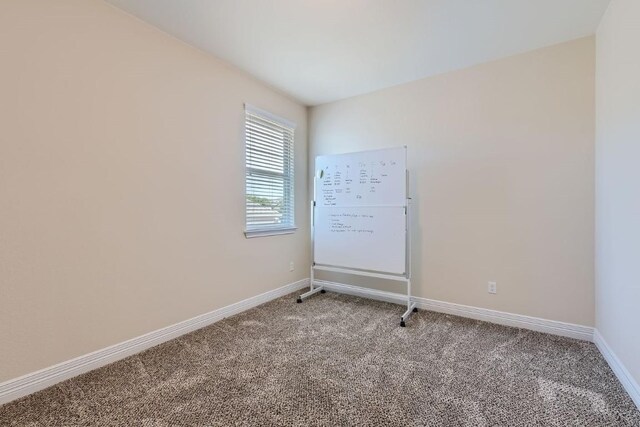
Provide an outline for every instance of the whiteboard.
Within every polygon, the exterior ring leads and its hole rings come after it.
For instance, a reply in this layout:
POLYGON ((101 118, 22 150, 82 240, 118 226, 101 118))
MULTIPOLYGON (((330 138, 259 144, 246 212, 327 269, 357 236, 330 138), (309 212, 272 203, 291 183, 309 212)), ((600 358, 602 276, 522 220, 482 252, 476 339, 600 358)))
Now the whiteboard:
POLYGON ((316 198, 314 212, 313 237, 314 263, 322 265, 382 272, 401 275, 407 273, 407 228, 406 211, 407 197, 406 146, 386 149, 334 155, 318 156, 315 165, 314 194, 316 198))
POLYGON ((334 155, 317 156, 315 166, 315 194, 317 206, 325 207, 336 206, 405 206, 407 197, 406 190, 406 147, 395 148, 334 155))
POLYGON ((405 254, 406 248, 406 216, 404 207, 317 207, 315 211, 315 224, 314 257, 317 264, 376 271, 398 274, 405 274, 406 266, 405 254))

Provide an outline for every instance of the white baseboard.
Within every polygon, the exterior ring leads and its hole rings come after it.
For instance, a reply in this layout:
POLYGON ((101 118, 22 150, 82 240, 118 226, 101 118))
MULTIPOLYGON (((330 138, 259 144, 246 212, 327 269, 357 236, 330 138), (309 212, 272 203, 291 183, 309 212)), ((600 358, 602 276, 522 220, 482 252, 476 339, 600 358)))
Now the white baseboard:
POLYGON ((594 342, 618 379, 633 400, 636 406, 640 409, 640 386, 632 376, 616 355, 597 329, 594 329, 594 342))
POLYGON ((239 313, 308 286, 310 279, 304 279, 216 310, 140 336, 126 341, 61 363, 5 382, 0 383, 0 405, 43 389, 65 380, 114 362, 185 334, 212 324, 225 318, 239 313))
MULTIPOLYGON (((591 327, 533 317, 487 309, 417 297, 411 299, 416 302, 418 308, 448 314, 514 327, 526 329, 593 342, 593 328, 591 327)), ((313 280, 316 284, 324 286, 327 290, 395 303, 404 303, 407 299, 402 295, 389 292, 321 280, 313 280)))

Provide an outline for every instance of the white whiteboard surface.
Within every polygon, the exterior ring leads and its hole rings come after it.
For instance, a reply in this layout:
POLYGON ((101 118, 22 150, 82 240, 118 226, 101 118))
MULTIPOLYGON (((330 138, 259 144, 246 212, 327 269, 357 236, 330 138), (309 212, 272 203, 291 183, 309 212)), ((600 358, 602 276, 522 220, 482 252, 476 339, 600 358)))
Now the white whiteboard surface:
POLYGON ((406 190, 406 147, 402 146, 394 148, 316 157, 315 168, 315 190, 316 204, 321 207, 340 206, 405 206, 407 197, 406 190))
POLYGON ((314 259, 317 264, 376 271, 397 274, 405 274, 406 266, 406 212, 404 207, 390 207, 316 207, 315 212, 314 231, 314 259))

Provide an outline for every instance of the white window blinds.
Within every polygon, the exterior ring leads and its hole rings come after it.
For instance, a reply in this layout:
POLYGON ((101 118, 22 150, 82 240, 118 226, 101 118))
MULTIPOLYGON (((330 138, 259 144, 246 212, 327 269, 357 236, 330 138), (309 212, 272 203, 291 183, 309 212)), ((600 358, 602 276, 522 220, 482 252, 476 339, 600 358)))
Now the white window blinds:
POLYGON ((246 183, 246 221, 245 236, 250 237, 288 233, 295 231, 294 198, 294 124, 257 108, 245 105, 246 183))

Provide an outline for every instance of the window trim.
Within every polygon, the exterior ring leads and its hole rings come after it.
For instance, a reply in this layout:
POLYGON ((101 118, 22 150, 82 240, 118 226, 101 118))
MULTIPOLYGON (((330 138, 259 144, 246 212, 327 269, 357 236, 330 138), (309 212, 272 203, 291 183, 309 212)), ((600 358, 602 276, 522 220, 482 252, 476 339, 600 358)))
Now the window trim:
POLYGON ((279 235, 292 234, 299 228, 296 226, 287 226, 285 227, 274 227, 269 229, 265 228, 257 230, 244 231, 245 237, 248 238, 262 237, 279 235))
MULTIPOLYGON (((278 123, 285 127, 292 128, 294 137, 292 143, 292 148, 295 158, 295 135, 296 123, 259 108, 245 102, 244 107, 243 129, 244 149, 244 162, 245 166, 244 185, 244 201, 245 205, 244 234, 247 239, 251 238, 272 236, 279 235, 293 234, 297 230, 296 221, 295 196, 292 206, 292 223, 284 225, 266 225, 260 228, 247 230, 247 207, 246 203, 247 189, 247 172, 249 168, 247 166, 247 135, 246 131, 247 125, 247 113, 249 113, 260 116, 278 123)), ((295 159, 291 166, 294 178, 291 189, 293 194, 295 191, 295 159)))

